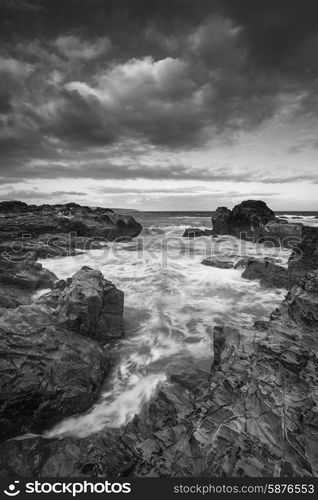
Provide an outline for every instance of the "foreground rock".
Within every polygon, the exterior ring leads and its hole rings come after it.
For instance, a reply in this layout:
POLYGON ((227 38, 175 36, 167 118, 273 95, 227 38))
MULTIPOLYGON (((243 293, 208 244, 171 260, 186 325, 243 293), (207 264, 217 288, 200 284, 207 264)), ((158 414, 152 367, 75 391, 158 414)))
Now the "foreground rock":
POLYGON ((68 415, 83 411, 91 406, 98 394, 105 375, 111 366, 106 353, 102 346, 106 341, 123 334, 122 318, 123 304, 123 294, 111 283, 105 280, 100 272, 84 267, 69 280, 57 282, 55 289, 32 303, 4 313, 0 319, 1 371, 0 392, 0 432, 2 437, 32 431, 38 431, 68 415))
POLYGON ((219 207, 212 217, 213 234, 218 235, 228 235, 243 239, 249 239, 255 242, 269 242, 277 246, 282 245, 286 248, 291 248, 292 243, 299 241, 302 237, 302 224, 290 224, 286 221, 275 217, 275 213, 262 201, 254 200, 247 200, 236 206, 231 210, 226 207, 219 207))
POLYGON ((56 275, 48 270, 43 268, 41 264, 36 262, 36 258, 34 254, 30 254, 27 260, 12 260, 9 255, 5 256, 0 256, 0 313, 3 308, 7 309, 14 308, 27 303, 31 302, 32 296, 36 291, 43 289, 52 288, 57 280, 56 275))
POLYGON ((255 279, 260 281, 264 285, 270 287, 284 288, 287 289, 291 287, 294 283, 291 281, 291 277, 288 269, 278 265, 274 263, 269 259, 260 260, 253 258, 245 259, 237 263, 236 268, 244 267, 244 270, 241 276, 245 279, 253 280, 255 279))
POLYGON ((289 259, 287 268, 276 264, 273 259, 242 258, 235 266, 237 268, 245 268, 241 276, 246 279, 256 279, 266 286, 290 289, 293 286, 302 282, 308 272, 312 270, 318 269, 318 228, 312 227, 303 227, 303 237, 301 242, 294 246, 293 250, 289 259))
POLYGON ((60 439, 33 438, 3 443, 1 455, 1 474, 20 476, 99 476, 116 477, 121 476, 236 477, 313 477, 318 475, 318 423, 317 402, 318 364, 317 309, 318 271, 307 274, 301 286, 293 288, 269 322, 260 322, 254 327, 240 330, 229 327, 217 327, 214 331, 214 354, 211 373, 191 368, 173 374, 168 382, 161 385, 156 394, 133 421, 123 429, 110 429, 84 439, 68 437, 60 439))
MULTIPOLYGON (((127 476, 230 477, 313 477, 318 475, 318 395, 316 390, 318 382, 318 278, 317 229, 304 227, 302 242, 295 246, 286 270, 269 260, 250 263, 246 270, 250 277, 266 280, 275 286, 285 279, 288 287, 295 283, 279 308, 272 312, 269 322, 260 321, 250 328, 238 329, 227 326, 214 328, 212 367, 210 371, 194 370, 192 366, 172 373, 169 380, 158 388, 157 392, 130 424, 120 429, 107 429, 87 438, 63 437, 59 439, 45 439, 37 437, 5 441, 0 452, 0 475, 5 476, 45 477, 68 476, 105 476, 110 477, 127 476)), ((54 327, 65 329, 68 318, 57 309, 54 313, 52 294, 39 300, 39 305, 56 317, 54 327)), ((71 319, 68 332, 72 335, 77 331, 81 314, 71 286, 70 293, 62 301, 69 300, 71 312, 75 301, 75 314, 71 319)), ((81 339, 88 340, 91 322, 84 322, 81 339)), ((84 298, 83 308, 87 311, 87 302, 84 298)), ((64 282, 58 286, 64 288, 64 282)))
POLYGON ((98 248, 102 244, 122 238, 132 238, 138 236, 142 229, 141 225, 130 215, 116 213, 110 209, 84 207, 72 203, 65 205, 44 205, 40 206, 28 205, 22 202, 14 201, 10 202, 0 202, 0 236, 1 240, 0 251, 15 255, 15 251, 12 247, 12 242, 18 242, 22 245, 24 253, 31 252, 42 258, 70 255, 75 254, 76 250, 98 248))

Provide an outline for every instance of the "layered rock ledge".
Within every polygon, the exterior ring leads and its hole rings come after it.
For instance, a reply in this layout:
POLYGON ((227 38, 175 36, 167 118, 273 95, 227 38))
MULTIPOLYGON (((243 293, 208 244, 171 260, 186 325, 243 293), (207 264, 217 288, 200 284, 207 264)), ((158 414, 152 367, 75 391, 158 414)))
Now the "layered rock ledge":
POLYGON ((14 256, 27 255, 34 252, 40 258, 71 255, 82 249, 98 248, 102 244, 122 238, 134 238, 141 232, 142 226, 130 215, 116 213, 110 209, 97 207, 93 208, 72 203, 64 205, 45 205, 37 206, 15 201, 0 202, 0 252, 8 252, 14 256))

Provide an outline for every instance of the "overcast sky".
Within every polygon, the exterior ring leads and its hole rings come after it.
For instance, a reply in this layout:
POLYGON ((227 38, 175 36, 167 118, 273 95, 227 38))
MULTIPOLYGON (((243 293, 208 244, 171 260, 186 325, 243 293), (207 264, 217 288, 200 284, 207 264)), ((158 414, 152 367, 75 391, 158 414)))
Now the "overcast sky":
POLYGON ((99 0, 0 0, 0 198, 39 203, 75 201, 84 204, 152 210, 213 210, 220 205, 232 206, 246 198, 264 199, 275 210, 318 210, 318 0, 99 0))

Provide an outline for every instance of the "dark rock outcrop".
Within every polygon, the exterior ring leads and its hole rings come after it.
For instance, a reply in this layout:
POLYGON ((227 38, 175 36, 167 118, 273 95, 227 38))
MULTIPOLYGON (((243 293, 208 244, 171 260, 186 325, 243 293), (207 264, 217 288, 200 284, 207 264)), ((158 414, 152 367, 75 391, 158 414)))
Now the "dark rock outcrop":
POLYGON ((265 227, 268 222, 275 219, 275 213, 267 207, 267 206, 263 201, 247 200, 236 206, 231 211, 225 207, 219 207, 212 218, 213 229, 216 234, 227 234, 241 238, 249 238, 253 237, 257 240, 264 236, 265 227))
POLYGON ((243 258, 234 266, 237 268, 244 268, 242 277, 246 279, 258 279, 263 285, 289 289, 293 286, 299 284, 311 270, 318 269, 318 228, 312 227, 303 227, 303 238, 300 243, 294 246, 291 255, 289 259, 287 268, 277 265, 273 260, 269 259, 243 258))
POLYGON ((235 267, 238 268, 244 267, 244 270, 241 276, 245 279, 253 280, 254 279, 260 280, 263 285, 271 287, 284 288, 288 289, 294 284, 289 273, 288 269, 278 265, 273 262, 269 259, 262 260, 254 258, 250 258, 248 259, 244 259, 238 262, 235 267))
POLYGON ((289 259, 288 266, 289 270, 298 281, 300 281, 304 275, 306 273, 318 268, 318 227, 304 227, 302 239, 300 243, 294 246, 293 251, 289 259))
POLYGON ((193 238, 196 237, 207 236, 211 236, 213 233, 213 231, 208 229, 192 228, 186 228, 184 232, 183 237, 193 238))
POLYGON ((283 220, 278 219, 270 222, 265 226, 265 232, 264 234, 268 233, 269 236, 274 242, 275 238, 281 243, 282 241, 284 247, 289 247, 291 244, 301 240, 303 233, 303 224, 299 223, 289 223, 283 220))
POLYGON ((318 370, 317 307, 318 271, 308 274, 301 285, 292 290, 269 322, 261 322, 248 329, 217 327, 214 332, 214 356, 211 372, 185 368, 172 374, 169 381, 161 385, 156 394, 133 421, 122 429, 110 429, 84 439, 68 437, 60 439, 33 438, 3 443, 1 455, 1 475, 30 476, 93 476, 102 475, 110 477, 126 476, 229 477, 312 477, 318 475, 318 433, 317 396, 318 370))
POLYGON ((302 238, 302 224, 290 224, 286 221, 275 217, 275 213, 262 201, 254 200, 247 200, 234 207, 232 211, 225 207, 219 207, 214 213, 212 217, 213 234, 218 235, 228 235, 243 239, 249 239, 259 243, 269 242, 277 246, 283 245, 286 248, 290 248, 302 238))
POLYGON ((317 308, 318 270, 306 275, 299 287, 294 287, 268 322, 259 322, 253 327, 242 329, 227 327, 216 327, 214 331, 214 355, 211 371, 195 370, 191 367, 173 373, 169 381, 161 385, 156 394, 130 424, 120 429, 109 429, 84 439, 68 437, 57 439, 35 438, 5 442, 0 457, 2 475, 29 476, 93 476, 102 475, 110 477, 127 476, 230 477, 312 477, 318 475, 318 429, 317 400, 318 366, 317 308))
POLYGON ((29 303, 34 292, 41 289, 52 288, 58 279, 55 274, 48 270, 43 268, 41 264, 36 262, 34 254, 30 254, 29 258, 25 261, 13 260, 9 258, 9 255, 5 256, 0 256, 0 308, 13 308, 29 303))
POLYGON ((45 205, 40 206, 28 205, 21 202, 3 202, 0 206, 0 232, 1 244, 0 249, 13 255, 17 252, 12 247, 13 242, 23 245, 23 253, 31 251, 41 257, 50 257, 74 254, 76 248, 90 249, 90 245, 96 245, 122 238, 132 238, 138 236, 143 227, 130 215, 118 214, 109 209, 84 207, 76 204, 58 205, 57 206, 45 205))
POLYGON ((214 213, 212 217, 212 219, 213 233, 219 235, 228 235, 230 234, 230 230, 228 224, 228 219, 231 213, 231 210, 226 207, 218 207, 216 211, 214 213))
POLYGON ((107 354, 100 343, 122 335, 123 329, 122 322, 123 294, 109 282, 105 280, 100 272, 84 267, 66 282, 58 282, 55 289, 32 303, 4 313, 0 318, 1 373, 0 390, 0 410, 1 436, 38 430, 67 416, 87 409, 96 399, 102 382, 110 366, 107 354))
MULTIPOLYGON (((5 441, 0 452, 0 475, 5 476, 43 477, 70 476, 117 476, 236 477, 313 477, 318 475, 318 355, 318 307, 318 280, 317 229, 304 227, 302 242, 295 246, 287 270, 268 259, 263 262, 247 259, 239 264, 246 266, 246 276, 260 279, 264 284, 292 286, 281 306, 271 314, 269 321, 259 321, 252 327, 239 329, 228 326, 214 327, 212 368, 209 372, 185 366, 171 373, 168 381, 160 385, 156 393, 132 422, 120 429, 108 429, 83 439, 68 437, 49 439, 37 437, 5 441)), ((57 287, 63 294, 63 303, 69 304, 65 312, 55 307, 52 293, 39 299, 33 307, 42 308, 54 321, 53 326, 92 344, 91 329, 97 328, 99 321, 81 321, 83 307, 85 319, 89 308, 86 291, 82 305, 74 288, 84 286, 81 278, 78 283, 58 283, 57 287), (83 325, 82 335, 74 334, 83 325)), ((255 222, 256 233, 266 230, 265 216, 255 222)), ((12 373, 16 376, 16 359, 12 373)), ((243 216, 238 227, 244 227, 243 216)), ((30 363, 28 359, 22 365, 30 363)))

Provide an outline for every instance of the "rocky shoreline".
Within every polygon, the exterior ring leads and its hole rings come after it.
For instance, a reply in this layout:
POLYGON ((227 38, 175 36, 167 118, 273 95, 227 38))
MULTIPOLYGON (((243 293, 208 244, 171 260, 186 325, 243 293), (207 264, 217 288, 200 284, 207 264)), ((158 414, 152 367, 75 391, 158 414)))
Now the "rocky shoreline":
POLYGON ((76 243, 81 242, 84 249, 96 248, 96 243, 106 244, 115 239, 130 238, 138 234, 143 227, 129 215, 119 215, 108 209, 83 207, 75 204, 36 207, 14 201, 0 203, 0 233, 1 237, 0 274, 0 335, 1 355, 0 408, 0 440, 28 432, 38 432, 67 416, 88 409, 99 395, 102 383, 110 368, 109 344, 123 335, 123 294, 98 271, 85 267, 65 281, 59 280, 56 275, 42 267, 37 258, 69 255, 77 252, 76 243), (36 298, 35 293, 48 290, 52 291, 36 298))
MULTIPOLYGON (((131 423, 119 429, 106 429, 86 438, 28 436, 3 441, 0 456, 0 469, 2 476, 39 477, 52 476, 195 476, 310 477, 318 475, 318 356, 318 228, 301 227, 284 229, 287 224, 278 222, 264 203, 250 201, 231 211, 219 208, 213 220, 213 233, 235 235, 245 232, 247 237, 268 238, 268 226, 276 225, 275 230, 281 240, 295 231, 301 239, 294 247, 286 269, 268 260, 245 259, 241 265, 245 279, 258 279, 266 286, 282 287, 290 289, 280 307, 272 313, 268 321, 258 321, 253 327, 237 329, 227 325, 215 327, 210 371, 197 370, 186 366, 171 373, 168 381, 160 385, 156 393, 131 423)), ((102 378, 109 368, 107 350, 108 341, 122 334, 122 294, 97 271, 85 267, 66 282, 55 282, 53 291, 30 303, 11 310, 3 305, 0 327, 1 343, 8 348, 4 356, 6 381, 2 391, 1 418, 5 435, 38 430, 58 411, 59 417, 89 408, 98 393, 102 378), (84 355, 87 368, 78 380, 80 364, 69 366, 68 351, 75 348, 79 350, 78 359, 82 360, 84 355), (15 388, 17 373, 31 383, 10 400, 9 388, 15 388), (66 355, 61 373, 54 373, 60 350, 66 355), (21 401, 28 402, 27 420, 20 423, 21 401), (7 426, 8 415, 14 417, 15 430, 7 426), (37 354, 41 356, 41 379, 38 378, 37 354), (38 399, 40 381, 42 399, 38 399), (70 394, 68 384, 75 384, 70 394)))

